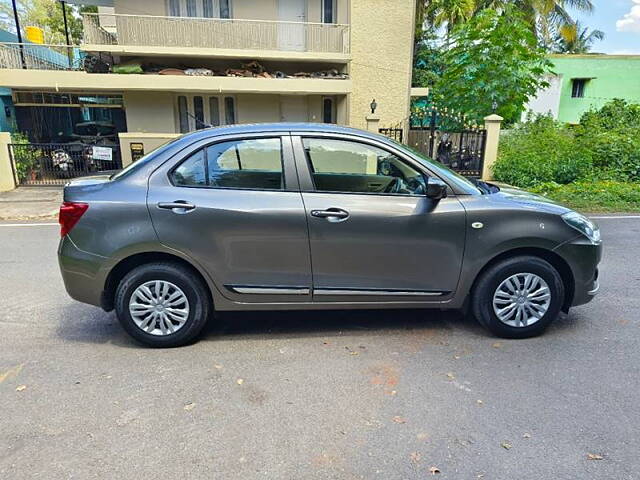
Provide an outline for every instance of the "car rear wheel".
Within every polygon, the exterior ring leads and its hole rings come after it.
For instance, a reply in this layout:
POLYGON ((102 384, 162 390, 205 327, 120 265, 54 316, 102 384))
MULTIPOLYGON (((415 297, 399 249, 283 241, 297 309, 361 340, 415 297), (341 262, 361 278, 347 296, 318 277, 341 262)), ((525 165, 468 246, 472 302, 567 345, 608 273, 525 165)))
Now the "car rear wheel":
POLYGON ((479 322, 497 336, 508 338, 527 338, 541 334, 559 315, 564 299, 564 288, 562 280, 556 269, 549 263, 541 258, 530 256, 520 256, 504 260, 490 267, 478 280, 472 296, 472 312, 479 322))
POLYGON ((190 343, 200 334, 208 319, 210 308, 210 299, 205 286, 191 271, 181 265, 170 263, 153 263, 140 266, 129 272, 121 281, 117 289, 115 299, 115 307, 118 318, 124 329, 137 340, 152 347, 175 347, 190 343))

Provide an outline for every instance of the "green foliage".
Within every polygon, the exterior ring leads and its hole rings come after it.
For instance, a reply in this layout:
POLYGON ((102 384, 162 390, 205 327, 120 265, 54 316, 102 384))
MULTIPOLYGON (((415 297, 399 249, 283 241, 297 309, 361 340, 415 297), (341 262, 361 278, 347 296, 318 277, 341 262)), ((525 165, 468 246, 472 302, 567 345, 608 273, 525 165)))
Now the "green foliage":
POLYGON ((513 185, 524 187, 530 187, 547 182, 554 182, 566 184, 589 175, 592 170, 591 154, 584 149, 577 146, 575 140, 575 134, 567 127, 563 126, 547 116, 538 116, 518 125, 515 129, 501 137, 499 148, 499 158, 494 167, 494 175, 497 180, 513 185))
POLYGON ((640 183, 605 180, 592 180, 586 179, 566 185, 554 183, 547 183, 541 184, 531 189, 535 193, 541 194, 578 211, 591 212, 640 212, 640 183))
POLYGON ((504 117, 507 123, 517 121, 527 101, 541 88, 547 86, 543 76, 550 71, 552 64, 546 57, 545 51, 537 46, 537 40, 530 25, 514 7, 508 6, 500 10, 486 9, 452 30, 450 37, 451 47, 443 53, 444 71, 433 88, 437 104, 465 114, 470 120, 479 122, 494 111, 494 103, 497 108, 496 113, 504 117))
POLYGON ((413 87, 427 87, 432 88, 438 81, 442 75, 445 69, 445 64, 443 60, 444 49, 438 45, 435 33, 430 31, 423 32, 423 36, 418 46, 414 56, 413 83, 413 87))
POLYGON ((528 188, 567 204, 591 211, 606 209, 623 211, 640 210, 640 118, 640 105, 629 104, 621 100, 614 100, 598 110, 593 110, 584 114, 579 125, 572 127, 555 122, 549 117, 540 116, 529 119, 501 138, 498 160, 494 166, 494 175, 497 180, 517 186, 528 188))
POLYGON ((584 54, 590 52, 593 43, 597 40, 603 40, 606 34, 600 30, 591 30, 587 27, 583 26, 580 22, 576 22, 565 25, 560 28, 557 34, 555 41, 554 50, 559 53, 570 54, 584 54))
POLYGON ((15 132, 11 134, 11 141, 13 145, 14 158, 15 158, 16 173, 20 181, 26 179, 31 171, 37 166, 38 160, 42 155, 41 151, 36 149, 32 149, 27 134, 20 132, 15 132))
MULTIPOLYGON (((25 26, 36 26, 44 29, 45 43, 52 44, 66 44, 61 3, 56 0, 24 0, 18 3, 19 20, 23 31, 25 26)), ((83 28, 80 13, 89 12, 97 12, 97 7, 91 6, 81 7, 65 4, 70 40, 72 44, 79 44, 82 38, 83 28)), ((11 1, 0 1, 0 28, 16 33, 11 1)))

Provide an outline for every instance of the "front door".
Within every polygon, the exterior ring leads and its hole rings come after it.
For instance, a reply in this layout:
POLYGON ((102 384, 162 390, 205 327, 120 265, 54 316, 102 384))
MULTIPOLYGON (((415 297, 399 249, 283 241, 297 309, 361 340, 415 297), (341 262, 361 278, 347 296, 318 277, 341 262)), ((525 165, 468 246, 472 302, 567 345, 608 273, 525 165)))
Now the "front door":
POLYGON ((443 301, 454 292, 460 275, 465 239, 465 210, 453 195, 438 202, 426 197, 426 178, 418 166, 379 146, 359 140, 345 138, 311 137, 305 138, 293 137, 296 144, 296 158, 300 176, 309 227, 313 275, 314 301, 344 301, 348 297, 353 301, 443 301), (305 173, 311 182, 306 185, 305 173), (300 155, 307 157, 300 162, 300 155))
POLYGON ((283 122, 308 122, 308 108, 307 97, 299 95, 282 95, 280 98, 281 120, 283 122))
POLYGON ((304 22, 306 22, 306 0, 278 0, 278 19, 282 22, 288 22, 278 24, 278 45, 281 50, 305 51, 305 27, 304 22))
POLYGON ((154 227, 162 244, 184 253, 209 273, 223 296, 241 302, 297 302, 310 300, 311 275, 306 218, 292 159, 290 136, 271 134, 221 140, 204 140, 157 170, 150 178, 148 204, 154 227))

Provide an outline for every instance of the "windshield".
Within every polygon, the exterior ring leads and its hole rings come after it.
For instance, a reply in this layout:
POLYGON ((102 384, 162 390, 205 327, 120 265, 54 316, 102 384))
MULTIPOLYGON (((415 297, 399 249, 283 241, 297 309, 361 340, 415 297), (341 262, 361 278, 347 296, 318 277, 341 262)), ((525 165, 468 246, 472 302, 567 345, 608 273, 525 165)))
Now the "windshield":
POLYGON ((453 182, 463 190, 468 191, 471 193, 486 193, 476 183, 426 156, 425 154, 407 145, 400 143, 393 139, 389 139, 399 148, 409 153, 429 169, 449 180, 453 182))
POLYGON ((169 149, 175 142, 182 137, 178 137, 170 141, 153 150, 136 161, 130 164, 119 172, 111 176, 109 180, 117 180, 123 178, 140 169, 146 165, 154 159, 159 155, 169 149))

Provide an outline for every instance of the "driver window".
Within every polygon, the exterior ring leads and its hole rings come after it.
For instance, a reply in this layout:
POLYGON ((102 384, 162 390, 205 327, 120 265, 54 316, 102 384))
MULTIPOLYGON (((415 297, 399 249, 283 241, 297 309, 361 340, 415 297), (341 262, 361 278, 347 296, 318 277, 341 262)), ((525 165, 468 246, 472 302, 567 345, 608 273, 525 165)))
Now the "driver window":
POLYGON ((303 143, 316 191, 327 192, 339 192, 396 195, 424 195, 426 191, 426 183, 423 174, 412 167, 396 156, 382 149, 361 143, 343 140, 320 138, 304 138, 303 143))

